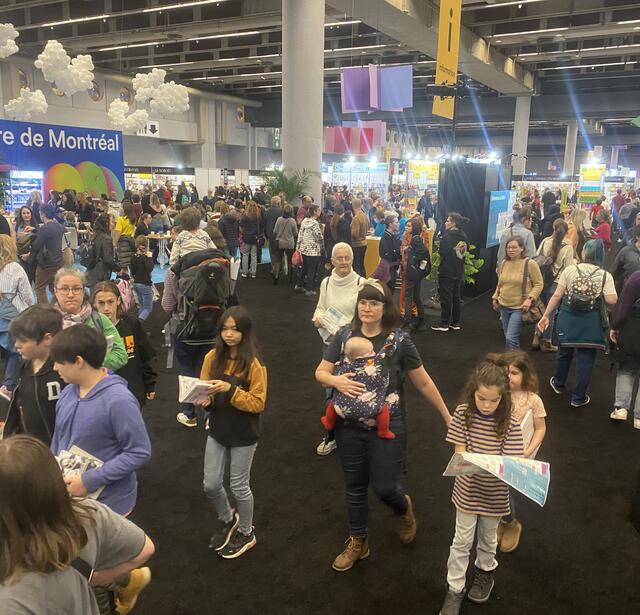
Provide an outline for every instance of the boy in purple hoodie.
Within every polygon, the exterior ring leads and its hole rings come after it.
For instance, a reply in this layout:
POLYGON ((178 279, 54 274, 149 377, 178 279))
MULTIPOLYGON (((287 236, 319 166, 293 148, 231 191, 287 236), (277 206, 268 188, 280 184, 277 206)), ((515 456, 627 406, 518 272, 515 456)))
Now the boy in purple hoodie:
MULTIPOLYGON (((67 476, 65 480, 70 496, 83 498, 103 487, 97 499, 117 513, 127 516, 135 506, 137 495, 137 482, 136 471, 146 463, 151 455, 151 445, 137 400, 128 389, 126 381, 102 367, 107 349, 105 336, 84 325, 76 325, 60 332, 53 338, 49 355, 54 362, 54 369, 68 385, 62 392, 56 406, 55 428, 51 448, 54 456, 75 446, 102 461, 103 466, 87 470, 81 475, 67 476)), ((151 581, 148 567, 132 571, 117 590, 120 613, 126 613, 133 607, 139 593, 151 581)))
POLYGON ((126 516, 135 506, 137 495, 137 480, 135 472, 147 462, 151 454, 150 442, 138 403, 121 377, 110 373, 102 366, 106 352, 106 341, 103 335, 84 325, 76 325, 58 333, 53 339, 50 354, 54 362, 54 368, 68 385, 62 392, 56 406, 56 422, 51 448, 54 455, 76 446, 102 461, 104 466, 86 471, 81 477, 77 476, 66 479, 70 496, 83 497, 103 487, 98 499, 116 512, 126 516))

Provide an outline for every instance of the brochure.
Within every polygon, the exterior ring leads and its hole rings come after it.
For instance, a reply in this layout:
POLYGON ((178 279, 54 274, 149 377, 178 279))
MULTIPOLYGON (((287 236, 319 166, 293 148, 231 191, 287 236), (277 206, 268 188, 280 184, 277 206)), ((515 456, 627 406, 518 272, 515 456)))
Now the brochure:
POLYGON ((211 385, 206 382, 196 378, 179 375, 179 397, 178 401, 181 403, 199 403, 209 396, 208 392, 211 385))
POLYGON ((328 343, 329 339, 338 332, 339 329, 349 323, 350 321, 349 317, 345 315, 340 311, 334 307, 329 307, 320 319, 323 325, 318 331, 324 343, 328 343))
MULTIPOLYGON (((61 469, 64 478, 77 475, 81 475, 90 470, 99 468, 104 465, 103 461, 92 455, 79 447, 74 445, 68 450, 61 450, 56 459, 61 469)), ((88 498, 97 499, 104 488, 104 485, 92 493, 88 494, 88 498)))

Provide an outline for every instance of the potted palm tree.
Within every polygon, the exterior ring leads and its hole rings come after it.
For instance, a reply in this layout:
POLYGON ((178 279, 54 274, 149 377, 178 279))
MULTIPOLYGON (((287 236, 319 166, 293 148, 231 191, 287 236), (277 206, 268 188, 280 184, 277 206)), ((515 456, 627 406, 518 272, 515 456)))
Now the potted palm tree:
POLYGON ((283 193, 285 197, 286 202, 291 203, 300 198, 309 188, 310 178, 320 175, 318 173, 307 169, 287 169, 279 170, 277 169, 271 172, 265 183, 266 189, 270 196, 274 196, 283 193))

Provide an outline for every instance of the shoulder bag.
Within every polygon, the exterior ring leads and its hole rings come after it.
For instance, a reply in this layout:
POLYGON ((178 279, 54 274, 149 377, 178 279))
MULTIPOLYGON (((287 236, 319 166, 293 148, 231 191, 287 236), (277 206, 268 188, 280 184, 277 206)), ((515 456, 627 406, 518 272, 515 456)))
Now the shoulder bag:
MULTIPOLYGON (((541 298, 533 301, 528 311, 522 311, 522 321, 526 324, 536 324, 542 317, 546 308, 541 298)), ((522 294, 523 302, 527 297, 528 268, 530 259, 528 257, 525 262, 522 286, 522 294)))

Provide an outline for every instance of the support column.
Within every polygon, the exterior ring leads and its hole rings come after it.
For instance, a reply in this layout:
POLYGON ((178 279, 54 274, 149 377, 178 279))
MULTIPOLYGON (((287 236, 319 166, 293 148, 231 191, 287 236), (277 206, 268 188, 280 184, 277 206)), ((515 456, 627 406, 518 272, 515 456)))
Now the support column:
POLYGON ((577 143, 578 127, 578 122, 574 120, 567 125, 563 169, 563 173, 567 176, 573 176, 575 169, 575 160, 577 143))
POLYGON ((611 149, 610 165, 609 166, 610 169, 614 169, 618 167, 619 147, 615 146, 612 146, 611 149))
POLYGON ((525 174, 527 157, 528 136, 531 104, 531 97, 527 96, 521 96, 516 99, 512 148, 512 172, 514 176, 521 176, 525 174))
POLYGON ((282 147, 283 165, 286 170, 307 169, 318 174, 310 179, 308 192, 314 197, 316 204, 321 202, 321 171, 323 140, 323 78, 324 56, 324 0, 282 0, 282 66, 283 76, 282 99, 282 147))

